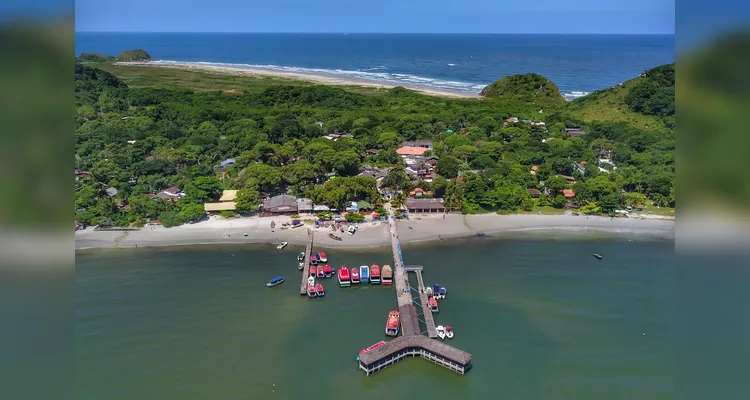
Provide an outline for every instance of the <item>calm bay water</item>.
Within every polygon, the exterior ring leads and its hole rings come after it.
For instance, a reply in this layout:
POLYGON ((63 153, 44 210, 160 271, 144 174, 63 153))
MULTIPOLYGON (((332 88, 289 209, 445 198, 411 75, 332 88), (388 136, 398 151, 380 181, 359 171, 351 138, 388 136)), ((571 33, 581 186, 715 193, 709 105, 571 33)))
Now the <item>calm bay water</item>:
POLYGON ((674 35, 532 35, 492 34, 269 34, 247 33, 112 33, 78 32, 76 36, 76 53, 93 52, 116 55, 125 50, 137 48, 145 49, 159 62, 192 62, 240 67, 256 67, 367 79, 412 87, 434 88, 459 92, 478 93, 486 85, 506 75, 534 72, 546 76, 558 85, 567 98, 574 98, 582 93, 606 88, 636 77, 646 69, 675 61, 674 35))
MULTIPOLYGON (((586 240, 503 240, 477 239, 452 244, 403 246, 406 264, 424 264, 426 283, 439 283, 448 289, 448 298, 442 301, 436 323, 453 325, 457 336, 448 343, 474 354, 473 370, 461 377, 421 359, 409 359, 368 378, 357 370, 355 358, 360 349, 385 338, 383 331, 387 312, 397 306, 393 288, 367 285, 341 289, 333 279, 324 282, 328 296, 311 300, 298 294, 299 275, 294 256, 302 249, 290 247, 282 251, 260 246, 217 246, 87 251, 77 253, 77 296, 76 323, 78 394, 79 399, 188 398, 244 399, 279 398, 373 399, 439 396, 443 398, 574 399, 664 399, 673 397, 673 359, 674 271, 673 243, 668 241, 586 240), (288 282, 271 290, 263 284, 278 273, 286 276, 288 282), (605 260, 593 259, 591 252, 603 253, 605 260)), ((387 248, 353 252, 326 250, 331 265, 389 264, 387 248)))

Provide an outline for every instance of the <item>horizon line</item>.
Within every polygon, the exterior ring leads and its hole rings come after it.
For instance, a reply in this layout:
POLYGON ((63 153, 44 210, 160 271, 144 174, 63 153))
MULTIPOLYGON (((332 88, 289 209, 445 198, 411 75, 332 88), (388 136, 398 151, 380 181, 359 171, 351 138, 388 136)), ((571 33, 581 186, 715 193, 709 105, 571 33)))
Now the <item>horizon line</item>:
POLYGON ((117 30, 106 31, 98 30, 76 30, 75 33, 164 33, 217 34, 319 34, 362 35, 382 34, 385 35, 612 35, 631 36, 635 35, 650 36, 675 36, 675 32, 669 33, 659 33, 655 32, 647 33, 622 33, 580 32, 576 33, 556 32, 455 32, 342 32, 292 32, 250 31, 139 31, 117 30))

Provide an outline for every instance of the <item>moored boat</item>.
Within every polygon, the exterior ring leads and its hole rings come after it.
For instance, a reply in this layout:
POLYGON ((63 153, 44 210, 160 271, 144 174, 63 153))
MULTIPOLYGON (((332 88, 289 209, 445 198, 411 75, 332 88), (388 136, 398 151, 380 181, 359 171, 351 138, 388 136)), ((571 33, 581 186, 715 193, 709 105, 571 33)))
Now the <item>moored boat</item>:
POLYGON ((446 333, 445 328, 441 325, 440 325, 436 327, 437 334, 440 339, 445 339, 446 333))
POLYGON ((308 285, 314 285, 315 282, 315 278, 313 276, 309 276, 308 279, 308 285))
POLYGON ((432 288, 432 291, 435 296, 438 296, 439 294, 440 286, 438 284, 434 284, 432 288))
POLYGON ((439 298, 444 299, 446 297, 447 291, 444 287, 441 287, 439 290, 439 298))
POLYGON ((431 287, 427 287, 425 288, 425 292, 428 296, 432 296, 433 294, 432 288, 431 287))
POLYGON ((321 279, 325 278, 324 266, 318 266, 317 269, 316 277, 319 279, 321 279))
POLYGON ((337 272, 337 268, 335 267, 331 267, 331 274, 332 276, 336 274, 337 272))
POLYGON ((309 276, 314 278, 315 277, 317 276, 317 267, 315 266, 310 266, 309 271, 309 276))
POLYGON ((304 268, 304 262, 299 262, 298 265, 298 270, 302 271, 304 268))
POLYGON ((304 261, 305 256, 304 252, 302 252, 298 254, 297 259, 299 261, 304 261))
POLYGON ((316 254, 312 254, 310 258, 310 264, 313 265, 317 265, 318 263, 317 255, 316 254))
POLYGON ((397 336, 400 328, 400 315, 399 311, 394 310, 389 312, 386 322, 385 333, 388 336, 397 336))
POLYGON ((315 286, 315 290, 316 294, 318 297, 322 297, 325 296, 325 293, 323 285, 319 283, 318 282, 315 286))
POLYGON ((315 286, 313 285, 308 285, 307 292, 308 297, 313 298, 313 297, 317 297, 317 294, 315 290, 315 286))
POLYGON ((338 269, 337 273, 339 282, 341 287, 347 287, 351 286, 350 274, 348 268, 345 267, 347 266, 343 266, 338 269))
POLYGON ((380 271, 380 267, 377 265, 373 265, 369 267, 370 277, 370 283, 375 284, 380 284, 380 276, 381 278, 380 271))
POLYGON ((357 356, 357 360, 358 362, 360 358, 359 356, 365 353, 383 345, 387 342, 383 341, 380 341, 380 342, 374 344, 366 348, 362 349, 359 353, 358 358, 357 356))
POLYGON ((360 279, 361 283, 369 283, 369 277, 370 273, 369 271, 369 267, 365 265, 364 265, 360 267, 360 279))
POLYGON ((435 298, 436 297, 430 297, 428 302, 429 304, 430 310, 434 313, 440 312, 439 311, 439 309, 437 301, 435 298))
POLYGON ((282 276, 279 276, 275 277, 270 280, 266 284, 267 287, 273 287, 279 285, 284 282, 284 277, 282 276))
POLYGON ((327 257, 324 252, 320 252, 316 254, 319 261, 324 263, 327 262, 327 257))
POLYGON ((330 265, 325 265, 323 268, 325 278, 330 278, 332 274, 332 269, 330 265))
POLYGON ((278 250, 280 250, 287 246, 288 244, 288 242, 281 242, 277 247, 278 250))
POLYGON ((381 284, 384 285, 392 285, 392 279, 393 273, 392 269, 389 265, 385 265, 382 267, 381 276, 381 284))
POLYGON ((451 339, 454 337, 454 333, 451 325, 447 325, 446 327, 445 325, 446 337, 450 339, 451 339))
POLYGON ((354 284, 360 283, 360 279, 359 270, 357 267, 351 269, 351 282, 354 284))

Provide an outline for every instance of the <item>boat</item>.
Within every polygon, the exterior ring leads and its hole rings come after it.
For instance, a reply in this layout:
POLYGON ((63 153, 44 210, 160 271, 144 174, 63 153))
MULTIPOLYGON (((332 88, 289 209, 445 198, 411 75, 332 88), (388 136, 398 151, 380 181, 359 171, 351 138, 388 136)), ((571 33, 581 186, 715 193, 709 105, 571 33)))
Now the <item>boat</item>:
POLYGON ((322 279, 325 278, 324 266, 318 266, 317 268, 317 272, 316 276, 318 279, 322 279))
POLYGON ((394 310, 389 312, 386 322, 385 333, 388 336, 397 336, 399 332, 400 324, 400 315, 399 311, 394 310))
POLYGON ((277 247, 278 250, 280 250, 287 246, 288 244, 288 242, 281 242, 277 247))
POLYGON ((302 271, 304 268, 304 262, 299 262, 298 265, 298 270, 302 271))
POLYGON ((432 296, 433 294, 432 288, 431 287, 427 287, 425 288, 425 292, 428 296, 432 296))
POLYGON ((377 265, 373 265, 369 267, 370 277, 370 283, 373 284, 380 284, 380 267, 377 265))
POLYGON ((323 268, 325 278, 330 278, 332 274, 332 269, 330 265, 325 265, 323 268))
POLYGON ((357 268, 352 268, 351 271, 351 281, 353 284, 358 283, 360 283, 360 278, 359 269, 357 268))
POLYGON ((329 233, 328 237, 334 240, 341 241, 342 239, 341 237, 337 236, 332 233, 329 233))
POLYGON ((284 277, 282 276, 278 276, 273 278, 268 282, 266 284, 267 287, 273 287, 279 285, 284 282, 284 277))
POLYGON ((332 276, 336 274, 337 270, 335 267, 331 267, 331 274, 332 276))
POLYGON ((436 327, 437 334, 440 339, 445 339, 446 334, 445 329, 442 325, 440 325, 436 327))
POLYGON ((315 286, 315 291, 317 296, 320 297, 324 297, 325 295, 325 293, 323 285, 319 283, 318 282, 315 286))
POLYGON ((392 285, 392 280, 393 272, 390 266, 385 264, 382 268, 381 275, 381 284, 386 285, 392 285))
POLYGON ((432 288, 433 295, 437 296, 439 295, 440 287, 438 284, 434 284, 432 288))
POLYGON ((444 240, 443 236, 442 235, 438 235, 438 237, 440 240, 444 240))
POLYGON ((324 252, 320 252, 316 254, 319 261, 324 263, 328 261, 327 258, 327 257, 324 252))
POLYGON ((307 292, 308 297, 313 298, 313 297, 317 297, 317 294, 315 290, 315 286, 313 285, 308 285, 307 292))
POLYGON ((315 278, 317 275, 317 267, 315 266, 311 266, 309 269, 309 276, 315 278))
POLYGON ((271 229, 273 229, 277 226, 276 225, 275 221, 271 221, 270 226, 271 229))
POLYGON ((338 269, 338 278, 340 285, 340 287, 347 287, 351 286, 350 274, 348 269, 344 266, 343 266, 338 269))
POLYGON ((435 298, 436 297, 430 297, 428 303, 429 303, 429 307, 432 312, 435 313, 439 312, 439 309, 437 301, 435 298))
POLYGON ((313 265, 317 265, 318 263, 317 255, 311 255, 310 260, 310 264, 313 265))
POLYGON ((387 342, 385 341, 381 341, 379 342, 374 344, 366 348, 362 349, 359 353, 358 358, 357 356, 357 361, 359 361, 361 355, 365 353, 383 345, 387 342))
POLYGON ((441 287, 439 290, 439 298, 444 299, 446 297, 447 291, 444 287, 441 287))
POLYGON ((598 253, 593 253, 593 256, 598 259, 603 259, 603 256, 598 253))
POLYGON ((314 276, 309 276, 308 279, 308 285, 314 285, 315 281, 315 280, 314 276))
POLYGON ((446 337, 450 339, 451 339, 454 337, 454 333, 452 327, 453 326, 448 325, 446 327, 445 325, 446 337))
POLYGON ((369 271, 369 267, 365 265, 364 265, 360 267, 360 269, 359 274, 361 283, 369 283, 369 275, 370 275, 369 271))
POLYGON ((297 257, 297 261, 304 261, 305 256, 304 252, 300 252, 297 257))

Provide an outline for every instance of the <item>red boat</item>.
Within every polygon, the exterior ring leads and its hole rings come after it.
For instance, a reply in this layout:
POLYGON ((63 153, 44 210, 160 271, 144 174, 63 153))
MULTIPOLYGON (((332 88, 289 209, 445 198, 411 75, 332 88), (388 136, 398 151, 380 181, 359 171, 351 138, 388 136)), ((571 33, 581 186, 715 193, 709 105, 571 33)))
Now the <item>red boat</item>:
POLYGON ((386 323, 385 334, 388 336, 397 336, 399 331, 400 325, 400 315, 399 311, 392 310, 389 314, 386 323))
POLYGON ((359 354, 361 354, 360 355, 364 353, 372 350, 385 344, 387 342, 385 341, 381 341, 361 350, 359 354))
POLYGON ((433 313, 435 313, 439 312, 438 303, 436 299, 434 297, 430 297, 429 301, 429 305, 430 309, 433 313))
POLYGON ((322 284, 318 283, 315 286, 315 291, 317 295, 317 296, 321 297, 325 296, 325 292, 323 287, 322 284))
POLYGON ((316 297, 317 295, 317 294, 315 290, 315 286, 313 285, 308 285, 307 289, 307 293, 308 297, 316 297))
POLYGON ((310 266, 309 270, 310 276, 316 277, 317 275, 317 267, 315 266, 310 266))
POLYGON ((324 278, 325 278, 324 267, 325 266, 318 266, 317 269, 317 278, 321 279, 324 278))
POLYGON ((324 252, 319 252, 318 254, 317 252, 317 257, 318 261, 323 262, 327 262, 327 257, 324 252))
POLYGON ((330 265, 325 265, 323 268, 325 278, 330 278, 332 274, 332 269, 330 265))
POLYGON ((351 282, 354 283, 360 283, 360 278, 359 269, 357 268, 352 268, 351 271, 351 282))
POLYGON ((337 270, 339 282, 341 287, 349 287, 351 284, 349 270, 345 267, 347 266, 342 266, 337 270))
POLYGON ((370 283, 375 284, 379 284, 381 283, 380 278, 380 267, 377 265, 373 265, 369 267, 370 275, 370 283))

